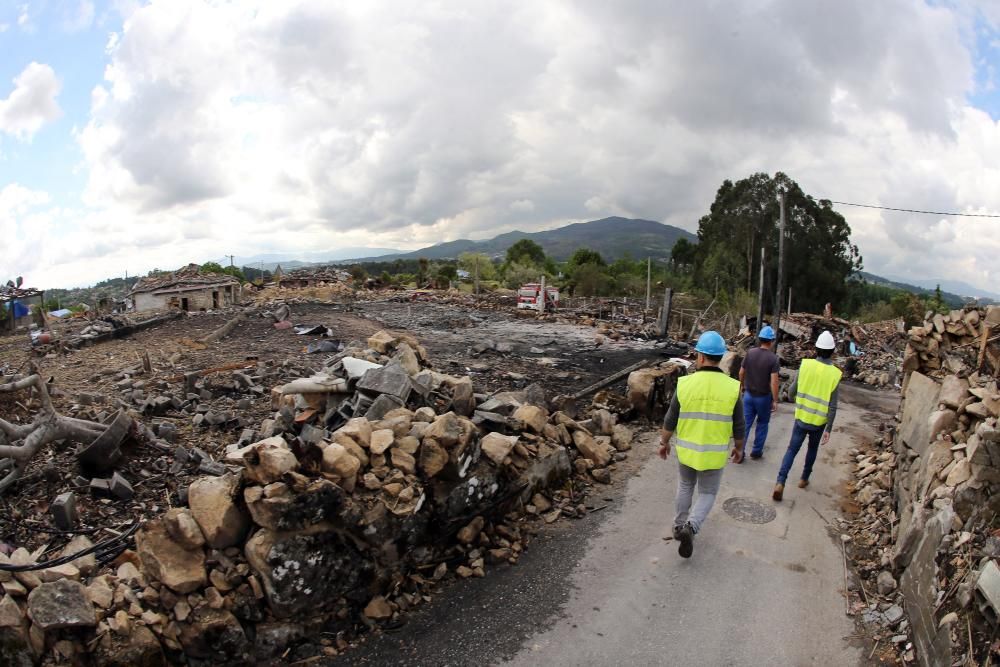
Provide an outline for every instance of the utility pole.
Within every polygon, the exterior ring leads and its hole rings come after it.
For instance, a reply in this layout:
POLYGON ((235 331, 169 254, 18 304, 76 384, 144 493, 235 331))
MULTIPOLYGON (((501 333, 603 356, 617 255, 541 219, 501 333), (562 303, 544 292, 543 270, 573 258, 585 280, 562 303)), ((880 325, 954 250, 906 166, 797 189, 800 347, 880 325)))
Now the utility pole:
POLYGON ((647 280, 646 291, 645 310, 649 310, 650 306, 651 288, 651 258, 647 256, 647 280))
POLYGON ((765 264, 765 247, 763 243, 761 249, 760 270, 759 274, 758 295, 758 302, 757 317, 756 332, 758 335, 762 327, 763 321, 765 264))
POLYGON ((231 255, 225 255, 225 256, 230 258, 230 266, 233 267, 234 265, 234 255, 230 254, 231 255))
POLYGON ((780 187, 778 194, 780 211, 779 226, 778 260, 776 297, 775 300, 775 327, 776 337, 774 347, 776 353, 778 346, 778 338, 780 338, 780 325, 782 305, 783 289, 783 276, 784 242, 786 221, 785 202, 785 192, 783 187, 780 187))

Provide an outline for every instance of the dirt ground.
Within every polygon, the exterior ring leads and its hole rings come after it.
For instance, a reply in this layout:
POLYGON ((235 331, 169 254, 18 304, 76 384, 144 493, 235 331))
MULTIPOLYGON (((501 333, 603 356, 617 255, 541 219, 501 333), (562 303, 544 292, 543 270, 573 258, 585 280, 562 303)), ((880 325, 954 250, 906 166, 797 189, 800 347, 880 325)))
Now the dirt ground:
MULTIPOLYGON (((165 415, 143 417, 142 422, 148 428, 171 422, 178 433, 173 444, 202 450, 215 459, 248 428, 255 428, 272 414, 269 388, 321 369, 329 354, 306 354, 305 347, 317 338, 274 328, 269 317, 251 317, 222 341, 206 346, 194 342, 226 323, 235 313, 194 314, 136 334, 62 354, 31 358, 26 335, 0 339, 0 370, 24 372, 32 359, 45 378, 51 377, 55 408, 81 418, 104 421, 120 407, 136 409, 147 395, 168 394, 184 398, 184 373, 220 368, 227 369, 205 377, 213 396, 207 401, 213 411, 232 413, 239 421, 208 429, 194 425, 189 412, 168 411, 165 415), (229 378, 236 367, 260 378, 264 393, 236 391, 229 378), (142 353, 148 353, 152 372, 134 374, 129 387, 128 375, 142 368, 142 353), (95 398, 91 406, 80 406, 81 393, 95 398)), ((471 375, 477 392, 490 393, 540 383, 549 396, 573 392, 643 358, 659 354, 651 341, 605 340, 598 344, 592 327, 538 321, 503 312, 466 309, 434 303, 376 302, 290 305, 294 324, 325 325, 342 342, 363 341, 382 328, 410 332, 427 348, 434 369, 453 375, 471 375), (477 354, 473 347, 487 340, 511 344, 511 351, 502 353, 490 350, 477 354)), ((33 548, 44 544, 57 549, 70 538, 53 529, 48 505, 60 492, 76 491, 84 531, 103 536, 137 518, 155 516, 181 500, 178 493, 197 473, 196 465, 172 472, 176 452, 147 445, 129 445, 118 470, 136 489, 131 501, 91 498, 75 461, 76 445, 59 442, 35 457, 23 478, 0 499, 0 542, 33 548)), ((0 403, 3 418, 22 423, 31 420, 22 396, 9 396, 0 403)))

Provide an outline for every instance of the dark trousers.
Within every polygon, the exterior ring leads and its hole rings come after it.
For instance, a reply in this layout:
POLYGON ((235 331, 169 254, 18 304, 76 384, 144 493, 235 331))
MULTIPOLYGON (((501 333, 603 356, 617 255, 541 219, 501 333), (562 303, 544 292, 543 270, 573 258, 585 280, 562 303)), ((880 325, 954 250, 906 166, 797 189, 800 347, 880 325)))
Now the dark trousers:
POLYGON ((807 451, 801 479, 808 480, 811 474, 817 455, 824 429, 824 426, 804 426, 797 419, 794 424, 789 445, 782 462, 777 481, 781 484, 785 483, 797 455, 804 441, 808 437, 807 451))
POLYGON ((756 420, 755 436, 752 451, 752 455, 761 455, 763 451, 769 428, 769 421, 771 416, 772 396, 768 394, 761 396, 753 396, 747 390, 743 397, 743 405, 745 422, 744 447, 750 451, 750 432, 756 420))

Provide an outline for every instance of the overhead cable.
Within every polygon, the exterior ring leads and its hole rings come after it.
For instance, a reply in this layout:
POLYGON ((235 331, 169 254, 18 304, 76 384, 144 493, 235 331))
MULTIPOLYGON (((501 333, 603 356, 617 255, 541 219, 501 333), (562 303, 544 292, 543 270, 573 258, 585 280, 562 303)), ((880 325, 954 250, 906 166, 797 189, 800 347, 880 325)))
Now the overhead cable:
POLYGON ((830 200, 827 200, 834 204, 892 211, 945 216, 973 217, 984 218, 1000 218, 1000 214, 976 214, 970 213, 948 212, 932 211, 902 208, 897 208, 884 206, 854 203, 830 200))

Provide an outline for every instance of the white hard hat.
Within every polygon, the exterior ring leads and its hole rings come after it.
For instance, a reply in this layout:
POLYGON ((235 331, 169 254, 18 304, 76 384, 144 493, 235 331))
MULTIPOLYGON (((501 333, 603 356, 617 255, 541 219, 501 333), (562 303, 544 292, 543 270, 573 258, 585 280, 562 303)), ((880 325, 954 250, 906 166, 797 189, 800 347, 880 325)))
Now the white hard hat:
POLYGON ((823 331, 818 337, 815 345, 817 349, 832 350, 835 348, 835 341, 833 335, 828 331, 823 331))

